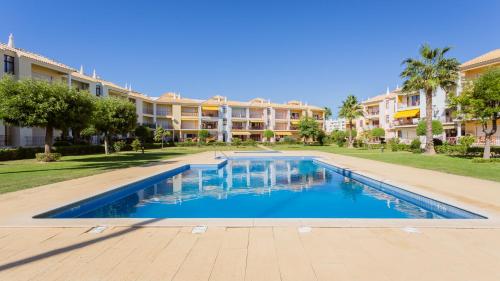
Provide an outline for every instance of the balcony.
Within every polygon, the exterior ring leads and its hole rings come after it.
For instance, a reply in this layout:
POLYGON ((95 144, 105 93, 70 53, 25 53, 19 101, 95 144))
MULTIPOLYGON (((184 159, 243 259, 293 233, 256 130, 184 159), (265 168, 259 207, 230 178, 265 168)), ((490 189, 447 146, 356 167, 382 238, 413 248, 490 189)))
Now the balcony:
POLYGON ((181 116, 194 117, 198 116, 198 112, 196 111, 182 111, 181 114, 181 116))
POLYGON ((217 111, 202 111, 202 117, 211 118, 218 118, 219 116, 219 112, 217 111))
POLYGON ((276 124, 274 128, 274 129, 279 131, 282 130, 287 130, 288 126, 287 124, 276 124))
POLYGON ((408 126, 417 125, 419 121, 419 119, 417 118, 413 118, 411 119, 400 119, 394 120, 394 126, 408 126))
POLYGON ((157 106, 156 111, 156 115, 159 116, 171 116, 172 114, 172 109, 169 107, 167 107, 157 106))
POLYGON ((264 123, 260 123, 261 122, 257 123, 250 123, 250 130, 264 130, 265 128, 265 127, 264 123))
POLYGON ((201 127, 201 129, 212 130, 217 130, 218 128, 218 122, 202 122, 201 127))
POLYGON ((291 113, 290 119, 295 120, 301 119, 299 118, 301 117, 299 113, 291 113))
POLYGON ((318 121, 320 121, 324 120, 323 116, 321 115, 313 115, 313 118, 318 121))
POLYGON ((245 123, 241 122, 233 122, 232 125, 232 130, 247 130, 247 127, 245 123))
POLYGON ((250 118, 255 119, 259 119, 263 118, 263 112, 260 111, 256 112, 255 111, 253 112, 251 111, 249 115, 250 118))
POLYGON ((199 128, 199 126, 197 122, 182 121, 181 124, 181 129, 184 130, 198 130, 199 128))
POLYGON ((152 107, 143 107, 143 114, 146 114, 153 115, 154 110, 153 109, 152 107))

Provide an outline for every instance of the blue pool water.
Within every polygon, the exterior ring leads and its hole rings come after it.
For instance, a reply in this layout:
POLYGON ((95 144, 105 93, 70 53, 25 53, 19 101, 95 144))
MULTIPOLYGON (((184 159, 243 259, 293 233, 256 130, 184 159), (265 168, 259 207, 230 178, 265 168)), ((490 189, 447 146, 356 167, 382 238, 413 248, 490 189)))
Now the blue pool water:
POLYGON ((406 218, 429 219, 454 218, 481 218, 479 216, 457 208, 383 184, 361 176, 352 174, 346 175, 346 171, 308 159, 290 159, 268 158, 267 160, 257 159, 236 159, 228 160, 227 164, 218 168, 194 168, 184 167, 116 190, 45 214, 39 217, 66 218, 406 218))

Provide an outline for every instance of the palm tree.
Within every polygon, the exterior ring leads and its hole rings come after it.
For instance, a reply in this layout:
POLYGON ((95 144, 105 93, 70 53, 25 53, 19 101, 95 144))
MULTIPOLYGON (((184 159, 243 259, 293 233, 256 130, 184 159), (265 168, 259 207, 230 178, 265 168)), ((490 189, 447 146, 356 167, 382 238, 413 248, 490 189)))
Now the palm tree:
POLYGON ((425 97, 426 107, 425 111, 426 121, 426 143, 425 154, 435 154, 433 142, 432 125, 432 118, 433 114, 432 101, 433 94, 439 86, 447 93, 456 88, 459 71, 459 63, 457 59, 453 58, 445 58, 445 54, 451 49, 449 47, 432 49, 429 45, 425 44, 420 47, 419 52, 421 58, 417 59, 409 58, 403 61, 405 68, 400 75, 404 82, 402 90, 404 94, 422 90, 425 92, 425 97))
POLYGON ((330 108, 325 106, 324 109, 324 113, 325 111, 324 115, 325 119, 329 119, 332 115, 332 112, 330 108))
POLYGON ((349 126, 349 133, 348 137, 349 139, 349 143, 348 147, 351 148, 353 147, 352 128, 353 127, 352 120, 357 118, 358 117, 363 116, 363 108, 354 95, 350 95, 342 102, 342 106, 340 108, 339 113, 339 117, 347 119, 349 126))

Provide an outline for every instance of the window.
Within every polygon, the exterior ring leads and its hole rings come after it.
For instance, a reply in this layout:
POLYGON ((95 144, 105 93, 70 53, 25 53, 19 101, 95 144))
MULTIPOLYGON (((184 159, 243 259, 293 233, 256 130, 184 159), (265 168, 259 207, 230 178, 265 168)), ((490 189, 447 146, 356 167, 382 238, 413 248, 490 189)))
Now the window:
POLYGON ((99 85, 96 85, 96 96, 98 96, 98 97, 102 95, 102 90, 101 85, 97 84, 99 85))
POLYGON ((410 96, 410 106, 419 106, 420 102, 420 96, 418 95, 412 95, 414 96, 410 96))
POLYGON ((15 74, 14 65, 14 57, 8 55, 4 55, 4 72, 8 74, 14 75, 15 74))
POLYGON ((386 124, 389 124, 390 120, 390 119, 389 115, 386 115, 386 124))

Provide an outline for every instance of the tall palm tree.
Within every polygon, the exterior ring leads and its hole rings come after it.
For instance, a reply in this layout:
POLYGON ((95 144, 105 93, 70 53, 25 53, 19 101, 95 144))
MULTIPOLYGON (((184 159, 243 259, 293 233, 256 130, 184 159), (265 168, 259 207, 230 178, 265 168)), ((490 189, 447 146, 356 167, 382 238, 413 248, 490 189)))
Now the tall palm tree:
POLYGON ((348 147, 351 148, 353 147, 352 128, 353 127, 352 120, 356 119, 358 117, 363 116, 363 109, 362 105, 358 102, 357 98, 353 95, 349 95, 342 103, 342 104, 339 111, 339 117, 347 119, 349 126, 349 136, 348 134, 349 142, 348 147))
POLYGON ((325 106, 324 109, 325 113, 324 114, 325 119, 329 119, 332 115, 332 112, 330 108, 325 106))
POLYGON ((457 59, 453 58, 445 58, 445 54, 451 49, 449 47, 432 49, 429 45, 425 44, 419 48, 420 59, 409 58, 403 61, 405 68, 400 75, 404 82, 402 90, 404 94, 422 90, 425 92, 425 97, 426 107, 425 111, 426 121, 426 143, 425 154, 435 154, 433 142, 432 125, 432 118, 433 114, 432 103, 433 94, 440 86, 447 94, 452 90, 456 88, 459 72, 459 63, 457 59))

